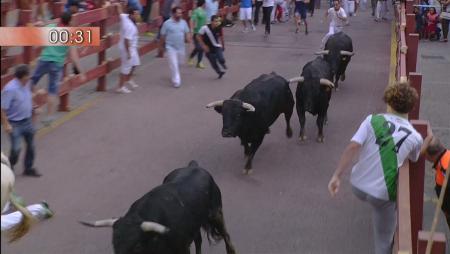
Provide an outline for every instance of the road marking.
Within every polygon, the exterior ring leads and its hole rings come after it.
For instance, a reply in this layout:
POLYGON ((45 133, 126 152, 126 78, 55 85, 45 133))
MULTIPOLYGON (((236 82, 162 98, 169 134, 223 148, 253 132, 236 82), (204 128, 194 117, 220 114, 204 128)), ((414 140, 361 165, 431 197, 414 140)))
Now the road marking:
POLYGON ((395 71, 396 71, 397 59, 396 55, 397 51, 397 34, 395 28, 396 25, 394 20, 391 24, 391 51, 390 64, 389 83, 388 82, 389 85, 394 84, 396 78, 395 71))
POLYGON ((65 114, 60 118, 54 121, 50 126, 41 128, 37 131, 36 138, 41 138, 43 137, 64 123, 72 119, 83 112, 84 112, 92 106, 93 106, 96 101, 100 98, 100 94, 94 98, 89 100, 73 110, 65 114))

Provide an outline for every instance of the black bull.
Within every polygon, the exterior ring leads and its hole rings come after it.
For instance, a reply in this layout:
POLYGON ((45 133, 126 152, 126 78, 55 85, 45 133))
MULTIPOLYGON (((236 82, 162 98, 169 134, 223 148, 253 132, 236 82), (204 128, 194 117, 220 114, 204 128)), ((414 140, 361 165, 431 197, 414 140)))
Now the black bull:
POLYGON ((196 254, 200 254, 202 241, 200 227, 207 231, 208 239, 212 238, 216 241, 225 240, 227 254, 234 254, 235 251, 225 227, 222 208, 221 192, 211 175, 204 169, 200 168, 196 161, 191 161, 187 167, 174 170, 166 176, 162 185, 156 187, 132 204, 125 216, 118 219, 110 219, 93 222, 80 222, 84 225, 98 227, 113 226, 113 246, 115 254, 190 254, 190 245, 194 240, 196 249, 196 254))
POLYGON ((333 79, 330 81, 333 81, 337 90, 339 83, 338 85, 339 80, 344 81, 345 79, 345 72, 349 62, 354 54, 353 51, 352 39, 346 34, 342 32, 331 35, 325 45, 325 50, 315 53, 319 55, 323 55, 325 60, 330 64, 331 70, 333 74, 333 79))
POLYGON ((313 115, 318 115, 316 122, 318 127, 318 142, 323 142, 324 138, 323 131, 323 127, 332 93, 332 88, 334 88, 334 84, 330 81, 333 76, 330 66, 325 60, 318 56, 316 59, 307 63, 303 68, 301 76, 299 78, 291 79, 291 82, 298 81, 296 93, 296 107, 301 127, 299 137, 301 141, 305 140, 304 128, 306 119, 305 116, 305 111, 309 112, 313 115))
POLYGON ((253 158, 257 150, 263 141, 265 134, 269 132, 269 128, 276 120, 280 114, 284 113, 286 122, 286 136, 292 137, 292 130, 290 126, 290 119, 293 113, 294 99, 287 80, 273 72, 269 74, 264 74, 255 79, 242 89, 234 93, 230 99, 217 101, 208 104, 206 108, 213 108, 222 115, 223 120, 222 137, 239 137, 244 148, 244 153, 247 158, 247 162, 245 166, 244 173, 248 174, 251 173, 253 158))

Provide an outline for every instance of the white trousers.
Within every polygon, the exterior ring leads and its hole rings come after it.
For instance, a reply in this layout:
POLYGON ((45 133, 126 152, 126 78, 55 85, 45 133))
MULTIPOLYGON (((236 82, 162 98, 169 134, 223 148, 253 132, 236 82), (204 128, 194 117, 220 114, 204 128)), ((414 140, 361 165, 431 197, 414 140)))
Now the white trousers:
POLYGON ((171 71, 171 79, 172 83, 175 87, 179 87, 181 84, 181 80, 179 68, 179 64, 184 63, 185 55, 185 50, 178 50, 171 47, 166 47, 168 63, 169 63, 169 67, 171 71))
POLYGON ((333 25, 330 24, 329 28, 329 32, 323 37, 322 42, 321 49, 324 49, 326 43, 329 37, 336 33, 340 32, 342 31, 342 27, 340 27, 333 25))
MULTIPOLYGON (((10 214, 1 215, 1 231, 5 231, 11 229, 22 221, 22 214, 18 211, 14 211, 16 212, 8 213, 10 214)), ((41 204, 36 204, 28 206, 26 208, 32 215, 34 217, 41 220, 45 218, 47 211, 47 209, 41 204)))
POLYGON ((387 10, 387 1, 377 1, 376 12, 376 17, 377 19, 386 18, 387 10))

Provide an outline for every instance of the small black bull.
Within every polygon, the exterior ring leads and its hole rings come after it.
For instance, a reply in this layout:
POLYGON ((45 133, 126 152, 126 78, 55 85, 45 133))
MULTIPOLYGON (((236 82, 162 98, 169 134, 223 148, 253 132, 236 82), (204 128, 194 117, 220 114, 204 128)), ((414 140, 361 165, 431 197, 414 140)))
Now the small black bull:
POLYGON ((305 140, 304 128, 305 124, 305 113, 306 111, 314 115, 318 115, 316 122, 318 127, 318 133, 317 142, 324 142, 323 128, 324 122, 327 116, 327 112, 334 84, 330 81, 333 76, 330 66, 327 61, 320 57, 317 57, 316 59, 307 63, 303 68, 301 76, 290 80, 292 82, 298 81, 296 93, 296 107, 301 127, 299 137, 301 141, 305 140))
POLYGON ((236 254, 225 227, 222 209, 221 191, 210 174, 199 166, 196 161, 191 161, 187 167, 174 170, 166 176, 162 185, 156 187, 132 204, 125 216, 118 219, 110 219, 91 222, 80 222, 85 225, 96 227, 113 226, 113 246, 115 254, 189 254, 191 242, 195 241, 196 254, 201 254, 202 235, 200 231, 201 227, 206 231, 209 241, 211 236, 216 242, 224 239, 226 246, 227 254, 236 254))
POLYGON ((269 74, 264 74, 255 79, 243 89, 235 92, 231 98, 227 100, 222 100, 213 102, 207 105, 207 108, 214 108, 218 113, 222 114, 223 120, 222 137, 239 137, 244 148, 244 155, 248 156, 244 171, 244 174, 250 174, 252 167, 252 160, 257 150, 263 141, 265 134, 269 132, 269 128, 276 120, 281 113, 284 113, 287 126, 286 129, 286 134, 289 139, 292 135, 292 130, 290 124, 290 119, 293 113, 294 99, 287 80, 273 72, 269 74))
POLYGON ((346 33, 340 32, 330 36, 325 45, 324 51, 316 52, 317 55, 323 55, 325 60, 330 64, 333 75, 333 79, 331 79, 334 83, 337 90, 339 80, 344 81, 345 79, 345 72, 349 62, 354 54, 353 49, 352 40, 346 33))

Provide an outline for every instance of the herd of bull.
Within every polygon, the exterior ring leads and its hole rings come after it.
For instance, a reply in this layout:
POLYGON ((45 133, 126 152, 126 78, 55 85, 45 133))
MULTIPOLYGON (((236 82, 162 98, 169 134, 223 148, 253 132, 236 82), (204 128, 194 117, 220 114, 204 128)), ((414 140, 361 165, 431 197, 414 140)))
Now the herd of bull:
MULTIPOLYGON (((90 222, 82 221, 84 225, 95 227, 113 227, 113 247, 115 254, 190 254, 190 246, 194 241, 196 254, 201 254, 202 235, 201 228, 207 233, 208 240, 225 241, 227 254, 235 254, 235 250, 226 229, 222 207, 221 191, 208 171, 200 167, 196 161, 191 161, 186 167, 174 170, 167 175, 161 184, 133 203, 127 212, 123 217, 90 222)), ((344 81, 347 66, 353 54, 352 39, 341 31, 329 38, 323 51, 317 52, 320 56, 305 65, 299 77, 288 80, 274 73, 264 74, 255 79, 242 89, 234 93, 230 99, 210 103, 205 107, 212 108, 223 116, 222 137, 239 137, 244 148, 244 152, 247 157, 244 173, 249 174, 252 167, 252 160, 270 127, 283 112, 286 122, 286 136, 293 137, 290 122, 295 102, 289 84, 297 81, 296 100, 296 107, 301 126, 299 139, 304 140, 305 111, 317 116, 318 142, 324 142, 323 125, 326 120, 328 107, 333 88, 337 88, 339 80, 344 81)), ((2 209, 7 199, 16 205, 13 198, 9 194, 12 190, 13 180, 6 183, 3 179, 8 167, 7 159, 2 155, 2 209)), ((22 236, 29 228, 29 224, 22 227, 17 236, 22 236)), ((24 209, 19 207, 25 219, 31 217, 24 209)))
MULTIPOLYGON (((162 184, 155 188, 133 203, 126 214, 120 218, 101 220, 93 222, 80 222, 85 225, 95 227, 113 227, 113 246, 115 254, 190 254, 190 245, 194 241, 196 254, 200 254, 202 241, 201 228, 205 230, 209 240, 219 241, 223 239, 225 242, 227 254, 234 254, 235 250, 225 226, 220 189, 208 171, 200 167, 197 162, 191 161, 187 167, 174 170, 166 176, 162 184)), ((290 82, 297 82, 296 99, 296 106, 301 126, 299 139, 304 140, 305 111, 317 116, 318 142, 324 142, 323 125, 327 115, 327 111, 333 88, 337 88, 339 80, 344 81, 347 66, 353 54, 352 38, 342 32, 329 37, 324 50, 317 53, 321 55, 304 66, 300 77, 287 80, 273 72, 259 76, 242 89, 235 92, 230 99, 217 101, 208 104, 206 108, 212 108, 223 116, 222 137, 239 137, 244 148, 244 152, 247 157, 244 173, 249 174, 252 167, 252 160, 270 127, 283 112, 286 122, 286 136, 293 137, 290 122, 295 102, 289 86, 290 82)))

